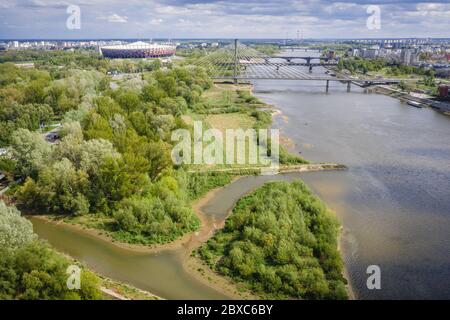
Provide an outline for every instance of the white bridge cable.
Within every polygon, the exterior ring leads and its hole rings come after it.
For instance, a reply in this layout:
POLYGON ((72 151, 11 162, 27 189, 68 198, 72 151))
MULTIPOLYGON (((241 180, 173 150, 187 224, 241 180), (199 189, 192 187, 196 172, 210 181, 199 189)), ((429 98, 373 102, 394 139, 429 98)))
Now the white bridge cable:
MULTIPOLYGON (((238 42, 236 49, 234 43, 228 45, 197 60, 194 65, 204 68, 209 72, 212 78, 221 79, 286 79, 311 80, 316 78, 305 68, 308 68, 307 59, 300 57, 290 57, 288 62, 285 57, 279 58, 275 56, 270 56, 248 46, 238 42)), ((320 63, 320 59, 309 59, 311 64, 316 66, 320 63)), ((332 77, 323 77, 325 79, 332 77)))

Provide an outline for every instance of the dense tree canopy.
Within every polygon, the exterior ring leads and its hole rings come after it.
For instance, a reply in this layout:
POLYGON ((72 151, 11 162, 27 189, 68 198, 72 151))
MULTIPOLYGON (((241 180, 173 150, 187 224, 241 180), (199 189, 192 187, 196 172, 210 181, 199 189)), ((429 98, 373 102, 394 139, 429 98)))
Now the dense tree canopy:
POLYGON ((199 249, 200 256, 213 268, 223 274, 243 282, 256 293, 268 298, 340 299, 346 298, 345 281, 342 275, 343 264, 337 248, 337 240, 338 224, 318 198, 313 195, 301 181, 291 183, 283 182, 268 183, 251 194, 239 200, 231 215, 226 221, 226 227, 199 249))
POLYGON ((27 220, 22 218, 20 212, 14 207, 9 207, 2 201, 0 201, 0 247, 6 249, 10 249, 14 250, 30 242, 36 238, 35 234, 34 234, 31 222, 27 220))
POLYGON ((9 153, 0 160, 2 170, 15 177, 24 179, 24 183, 15 194, 20 206, 37 213, 53 213, 77 216, 89 214, 101 214, 114 220, 114 236, 126 241, 148 243, 169 241, 199 227, 199 223, 190 206, 191 195, 187 190, 187 185, 180 186, 173 170, 170 154, 172 130, 186 126, 180 117, 197 102, 201 92, 211 85, 209 78, 201 69, 175 68, 163 71, 151 64, 136 64, 132 61, 110 61, 111 68, 125 72, 132 67, 138 71, 155 70, 145 76, 145 84, 142 89, 121 87, 114 90, 109 87, 109 80, 101 69, 78 70, 68 66, 57 71, 46 66, 41 69, 19 69, 8 63, 0 65, 6 74, 0 78, 2 86, 0 96, 0 121, 5 122, 3 144, 8 146, 9 153), (54 116, 63 116, 59 143, 50 146, 38 129, 52 120, 54 116), (148 207, 142 212, 143 203, 148 207))

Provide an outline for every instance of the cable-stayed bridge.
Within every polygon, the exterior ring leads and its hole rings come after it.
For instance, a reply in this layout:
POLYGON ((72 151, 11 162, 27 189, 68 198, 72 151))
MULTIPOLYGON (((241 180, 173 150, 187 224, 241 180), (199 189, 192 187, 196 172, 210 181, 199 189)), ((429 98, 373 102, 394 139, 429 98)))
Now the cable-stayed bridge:
POLYGON ((282 80, 295 80, 326 81, 326 91, 328 92, 330 81, 339 81, 347 84, 347 90, 350 91, 351 82, 363 87, 382 84, 394 84, 403 81, 418 80, 416 79, 389 79, 385 78, 369 79, 354 78, 339 76, 333 76, 329 74, 316 74, 312 73, 313 67, 324 66, 322 67, 337 65, 338 60, 327 57, 315 57, 311 56, 297 57, 285 55, 279 56, 270 56, 235 40, 233 43, 207 55, 197 61, 195 65, 205 68, 211 75, 214 80, 223 81, 232 81, 237 84, 240 81, 261 79, 282 80))

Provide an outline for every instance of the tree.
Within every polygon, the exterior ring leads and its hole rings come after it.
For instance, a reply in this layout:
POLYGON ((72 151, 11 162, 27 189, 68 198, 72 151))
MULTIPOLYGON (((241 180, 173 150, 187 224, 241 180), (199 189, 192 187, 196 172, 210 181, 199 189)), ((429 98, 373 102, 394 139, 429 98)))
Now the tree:
POLYGON ((44 80, 32 80, 25 88, 24 94, 25 100, 28 103, 36 103, 40 104, 45 103, 46 94, 45 92, 45 88, 48 84, 48 82, 44 80))
POLYGON ((70 263, 68 259, 60 255, 43 243, 39 241, 35 241, 17 250, 13 268, 22 276, 16 287, 15 297, 19 299, 35 300, 74 299, 98 299, 100 295, 98 278, 93 274, 82 269, 80 282, 81 286, 80 290, 69 290, 66 285, 67 277, 66 270, 70 263))
POLYGON ((11 150, 12 157, 17 163, 16 167, 18 175, 22 177, 32 176, 36 176, 37 172, 48 163, 50 162, 51 147, 49 143, 46 142, 41 134, 37 132, 31 132, 26 129, 18 129, 13 134, 10 148, 11 150))
POLYGON ((37 238, 33 232, 33 228, 31 222, 21 217, 20 212, 13 206, 8 207, 3 201, 0 201, 0 247, 6 249, 16 249, 23 246, 37 238))
POLYGON ((166 169, 172 166, 172 161, 170 153, 170 146, 162 141, 155 142, 149 142, 143 146, 143 153, 145 157, 149 160, 150 164, 148 173, 151 179, 154 180, 166 169))
POLYGON ((154 102, 159 104, 160 100, 165 97, 167 96, 166 92, 154 84, 150 84, 152 85, 146 85, 142 90, 142 99, 146 102, 154 102))
POLYGON ((129 90, 127 91, 121 90, 117 90, 119 91, 114 94, 114 98, 119 104, 128 114, 135 111, 137 111, 142 108, 141 107, 142 102, 141 102, 139 94, 137 92, 129 90))
POLYGON ((101 138, 107 140, 111 140, 113 136, 113 132, 111 127, 108 121, 97 113, 93 112, 86 118, 86 122, 84 126, 84 134, 87 139, 99 139, 101 138))
POLYGON ((22 188, 18 190, 17 195, 18 201, 22 204, 31 208, 43 210, 51 212, 81 215, 88 213, 90 205, 85 193, 89 194, 89 182, 87 173, 82 170, 77 170, 68 159, 64 158, 56 162, 52 165, 43 169, 39 174, 37 181, 30 179, 26 182, 22 188))
POLYGON ((248 285, 252 290, 264 297, 273 298, 336 299, 346 299, 345 280, 342 275, 343 264, 337 249, 337 236, 338 224, 325 207, 307 188, 302 182, 298 181, 293 183, 281 182, 268 183, 251 194, 239 200, 231 215, 226 221, 225 228, 219 232, 199 250, 200 256, 214 269, 248 285))

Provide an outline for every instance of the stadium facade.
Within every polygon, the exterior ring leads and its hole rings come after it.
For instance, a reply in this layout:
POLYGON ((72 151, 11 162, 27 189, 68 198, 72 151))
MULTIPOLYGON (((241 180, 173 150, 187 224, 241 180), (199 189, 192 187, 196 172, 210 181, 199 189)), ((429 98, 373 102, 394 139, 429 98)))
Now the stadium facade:
POLYGON ((104 57, 113 58, 153 58, 168 57, 174 55, 176 51, 176 45, 166 44, 148 43, 140 41, 138 42, 130 43, 130 44, 107 46, 99 48, 101 53, 104 57))

